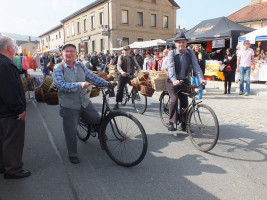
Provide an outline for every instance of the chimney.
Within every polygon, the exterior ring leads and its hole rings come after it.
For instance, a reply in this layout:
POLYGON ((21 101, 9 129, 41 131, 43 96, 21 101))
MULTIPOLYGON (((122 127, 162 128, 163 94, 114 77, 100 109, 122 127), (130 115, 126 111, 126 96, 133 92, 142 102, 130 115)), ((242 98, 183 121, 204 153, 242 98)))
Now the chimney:
POLYGON ((29 35, 28 42, 31 42, 31 37, 29 35))

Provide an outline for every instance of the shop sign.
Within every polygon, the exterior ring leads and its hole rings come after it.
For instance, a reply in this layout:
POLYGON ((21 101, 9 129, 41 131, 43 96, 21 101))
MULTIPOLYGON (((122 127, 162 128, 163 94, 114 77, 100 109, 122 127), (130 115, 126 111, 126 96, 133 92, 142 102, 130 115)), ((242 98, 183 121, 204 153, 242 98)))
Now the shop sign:
POLYGON ((224 48, 225 46, 225 39, 216 39, 218 40, 213 40, 212 43, 212 48, 224 48))
POLYGON ((81 38, 81 41, 86 41, 90 39, 89 35, 88 37, 85 37, 81 38))

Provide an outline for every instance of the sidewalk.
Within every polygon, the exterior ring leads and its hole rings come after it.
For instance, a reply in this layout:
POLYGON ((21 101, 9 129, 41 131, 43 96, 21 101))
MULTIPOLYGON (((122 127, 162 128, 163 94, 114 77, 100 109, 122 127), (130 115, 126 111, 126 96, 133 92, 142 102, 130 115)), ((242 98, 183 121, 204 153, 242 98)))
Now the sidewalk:
MULTIPOLYGON (((250 95, 263 96, 267 96, 267 84, 266 86, 265 82, 251 82, 250 86, 251 92, 250 90, 250 95)), ((206 86, 207 92, 210 88, 217 89, 224 91, 224 81, 207 81, 207 84, 206 86)), ((238 93, 239 91, 239 83, 232 82, 231 91, 233 93, 238 93)), ((245 83, 244 86, 245 88, 245 83)))

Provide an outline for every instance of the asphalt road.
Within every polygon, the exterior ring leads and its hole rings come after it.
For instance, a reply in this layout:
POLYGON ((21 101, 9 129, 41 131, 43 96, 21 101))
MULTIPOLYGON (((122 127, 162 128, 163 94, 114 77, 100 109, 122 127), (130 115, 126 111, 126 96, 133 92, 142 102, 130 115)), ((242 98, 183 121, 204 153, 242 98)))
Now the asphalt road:
MULTIPOLYGON (((26 134, 26 140, 24 152, 24 168, 31 171, 32 175, 28 178, 17 180, 6 180, 0 177, 0 200, 86 200, 90 199, 103 200, 162 200, 207 199, 256 200, 267 199, 267 173, 265 173, 267 164, 267 157, 266 108, 265 104, 267 97, 253 96, 244 97, 236 94, 224 95, 217 89, 207 89, 209 93, 205 93, 203 101, 214 109, 218 117, 220 125, 220 135, 218 143, 213 150, 208 153, 203 153, 194 148, 187 134, 178 132, 177 136, 168 131, 161 123, 159 116, 159 110, 158 93, 148 100, 148 111, 143 115, 137 114, 131 104, 121 109, 130 112, 139 119, 147 132, 149 145, 147 155, 139 165, 131 168, 126 168, 116 165, 100 147, 98 139, 92 137, 85 143, 78 140, 78 150, 81 163, 77 165, 71 164, 68 160, 62 128, 62 120, 58 114, 59 106, 50 106, 30 100, 27 105, 26 134)), ((100 108, 101 106, 101 97, 91 99, 100 108)), ((115 99, 110 99, 111 107, 115 99)))

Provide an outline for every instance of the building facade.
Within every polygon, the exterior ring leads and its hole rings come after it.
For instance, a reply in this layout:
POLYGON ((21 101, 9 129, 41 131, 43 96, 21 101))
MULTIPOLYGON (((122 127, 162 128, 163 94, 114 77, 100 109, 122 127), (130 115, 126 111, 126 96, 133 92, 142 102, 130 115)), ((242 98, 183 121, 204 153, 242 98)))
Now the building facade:
POLYGON ((58 52, 64 43, 64 37, 63 24, 61 24, 55 27, 43 34, 39 36, 40 40, 40 44, 39 45, 40 49, 42 52, 47 51, 54 52, 58 52))
POLYGON ((267 26, 267 0, 251 0, 251 4, 242 8, 234 13, 226 17, 232 21, 233 21, 243 25, 249 27, 256 29, 263 28, 261 27, 267 26))
POLYGON ((72 43, 76 45, 79 53, 89 53, 95 51, 99 52, 112 51, 112 50, 137 41, 144 41, 156 39, 166 39, 172 37, 176 34, 176 11, 179 7, 174 0, 98 0, 79 10, 61 21, 63 25, 65 39, 65 43, 72 43))

